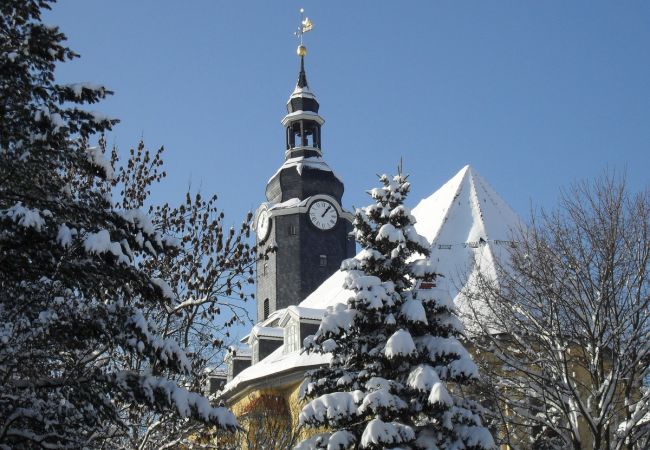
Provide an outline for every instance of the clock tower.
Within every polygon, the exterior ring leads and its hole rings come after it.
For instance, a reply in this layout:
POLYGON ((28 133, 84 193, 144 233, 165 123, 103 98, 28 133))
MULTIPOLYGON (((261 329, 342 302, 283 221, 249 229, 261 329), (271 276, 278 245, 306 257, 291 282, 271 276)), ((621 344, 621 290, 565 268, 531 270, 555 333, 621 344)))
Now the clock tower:
POLYGON ((274 311, 299 303, 340 267, 341 262, 355 254, 355 241, 349 236, 353 215, 343 210, 341 203, 344 187, 342 182, 323 159, 322 138, 321 130, 325 120, 319 115, 319 104, 308 84, 305 69, 306 48, 302 44, 297 48, 300 59, 300 70, 297 83, 287 103, 287 114, 282 121, 285 131, 285 141, 284 162, 266 184, 266 202, 261 204, 255 213, 254 224, 257 244, 263 249, 269 246, 276 246, 276 251, 270 254, 268 259, 258 261, 256 278, 257 294, 257 322, 263 321, 274 311))

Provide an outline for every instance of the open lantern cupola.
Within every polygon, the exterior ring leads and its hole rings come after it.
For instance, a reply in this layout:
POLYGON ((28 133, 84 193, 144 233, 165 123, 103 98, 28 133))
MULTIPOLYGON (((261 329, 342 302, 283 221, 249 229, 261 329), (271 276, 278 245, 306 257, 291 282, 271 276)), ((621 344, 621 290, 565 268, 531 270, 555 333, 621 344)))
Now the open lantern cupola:
POLYGON ((299 76, 296 86, 287 103, 287 114, 281 122, 286 130, 286 148, 285 159, 299 157, 322 156, 321 138, 321 127, 324 123, 324 119, 318 114, 319 104, 313 92, 309 89, 304 64, 304 55, 302 53, 299 76))

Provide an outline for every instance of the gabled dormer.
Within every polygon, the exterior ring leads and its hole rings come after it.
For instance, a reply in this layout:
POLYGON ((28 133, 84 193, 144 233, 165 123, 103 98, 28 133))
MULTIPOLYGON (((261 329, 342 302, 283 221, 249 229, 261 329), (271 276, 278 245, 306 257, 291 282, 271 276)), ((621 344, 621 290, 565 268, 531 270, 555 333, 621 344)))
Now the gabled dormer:
POLYGON ((284 353, 289 353, 300 350, 303 346, 303 342, 305 338, 316 333, 318 329, 325 312, 325 310, 320 309, 306 308, 292 305, 287 308, 279 323, 283 330, 284 345, 283 350, 284 353))
POLYGON ((224 359, 225 362, 228 368, 227 380, 230 381, 246 368, 251 366, 252 354, 250 347, 246 346, 239 346, 237 347, 230 347, 228 353, 224 359))
POLYGON ((221 390, 228 381, 228 375, 227 371, 218 369, 206 369, 206 376, 204 388, 204 395, 209 396, 221 390))
POLYGON ((282 345, 284 340, 284 330, 280 327, 270 327, 257 325, 253 327, 248 339, 248 344, 252 350, 252 364, 256 364, 282 345))

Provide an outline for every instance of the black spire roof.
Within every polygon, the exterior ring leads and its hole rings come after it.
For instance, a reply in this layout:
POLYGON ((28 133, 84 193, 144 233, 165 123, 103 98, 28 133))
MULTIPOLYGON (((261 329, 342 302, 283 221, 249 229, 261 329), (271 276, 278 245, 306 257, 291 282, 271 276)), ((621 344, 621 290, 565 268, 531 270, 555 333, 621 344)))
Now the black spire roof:
POLYGON ((297 87, 304 88, 308 88, 308 84, 304 67, 304 56, 301 56, 301 63, 299 75, 297 85, 297 87))
POLYGON ((287 107, 288 112, 291 113, 299 111, 308 111, 318 113, 319 108, 319 104, 314 94, 310 91, 306 75, 304 64, 304 56, 301 56, 300 70, 296 86, 290 97, 287 107))

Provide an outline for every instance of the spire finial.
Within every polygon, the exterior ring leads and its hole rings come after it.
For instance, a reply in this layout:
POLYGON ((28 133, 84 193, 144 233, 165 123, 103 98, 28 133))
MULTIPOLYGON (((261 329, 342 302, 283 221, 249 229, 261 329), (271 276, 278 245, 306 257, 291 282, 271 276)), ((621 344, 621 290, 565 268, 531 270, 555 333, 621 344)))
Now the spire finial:
POLYGON ((306 56, 307 52, 307 48, 303 44, 303 37, 304 33, 311 31, 313 27, 313 24, 309 18, 304 15, 304 8, 300 8, 301 18, 301 22, 297 31, 293 34, 299 37, 300 43, 297 49, 297 53, 302 59, 306 56))

